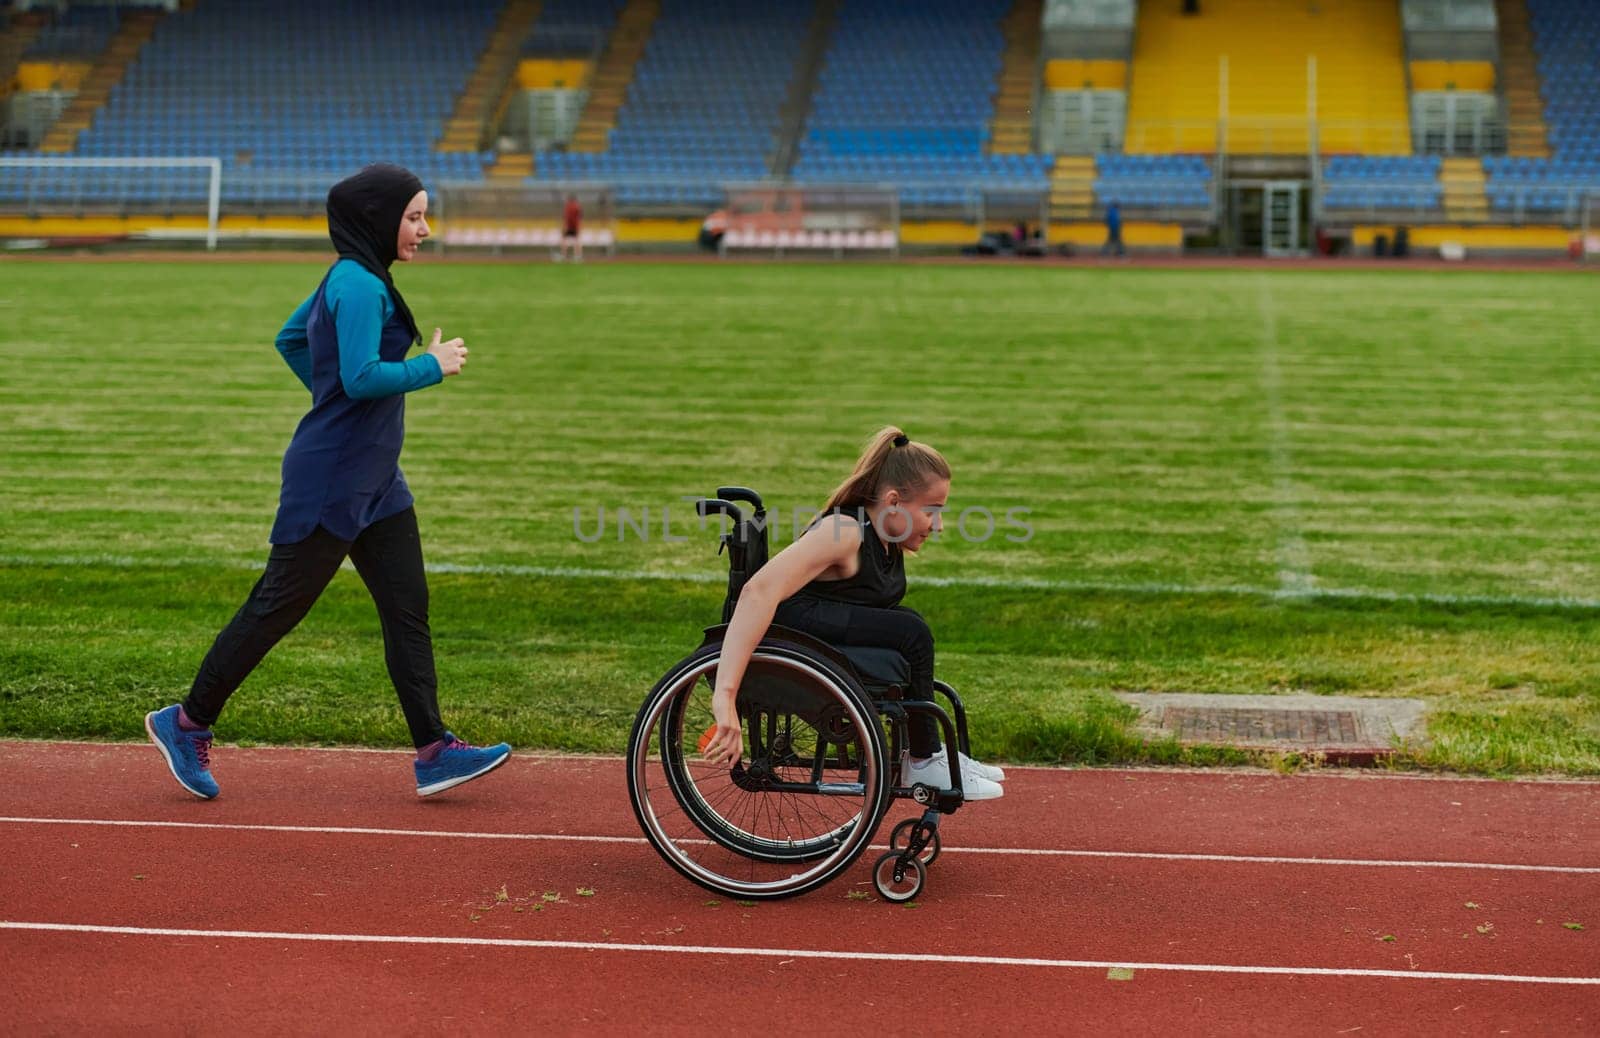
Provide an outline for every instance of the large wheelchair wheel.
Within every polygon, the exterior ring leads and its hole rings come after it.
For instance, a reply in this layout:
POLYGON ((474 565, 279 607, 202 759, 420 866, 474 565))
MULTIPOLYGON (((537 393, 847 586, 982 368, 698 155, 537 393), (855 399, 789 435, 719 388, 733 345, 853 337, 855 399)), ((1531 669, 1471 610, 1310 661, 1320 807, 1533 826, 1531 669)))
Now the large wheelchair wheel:
POLYGON ((880 719, 861 688, 830 663, 794 645, 770 638, 759 644, 747 669, 737 704, 745 736, 742 760, 732 768, 712 766, 699 754, 698 741, 713 723, 711 702, 721 642, 709 643, 671 669, 652 690, 638 713, 628 745, 629 798, 647 839, 664 859, 687 878, 725 896, 763 900, 798 895, 824 884, 850 866, 868 845, 890 801, 885 742, 880 719))

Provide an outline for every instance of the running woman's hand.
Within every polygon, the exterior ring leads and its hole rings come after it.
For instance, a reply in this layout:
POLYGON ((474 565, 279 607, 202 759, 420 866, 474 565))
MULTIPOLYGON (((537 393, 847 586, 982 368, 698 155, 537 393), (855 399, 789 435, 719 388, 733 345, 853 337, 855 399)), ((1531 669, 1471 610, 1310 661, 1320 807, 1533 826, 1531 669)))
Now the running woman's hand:
POLYGON ((736 690, 718 690, 714 694, 712 703, 715 725, 709 740, 702 747, 702 752, 707 761, 716 766, 725 766, 731 769, 739 760, 742 753, 742 732, 734 702, 736 690))
POLYGON ((459 373, 464 365, 468 352, 461 338, 457 337, 442 343, 442 329, 435 328, 431 344, 426 353, 435 357, 444 376, 448 377, 459 373))

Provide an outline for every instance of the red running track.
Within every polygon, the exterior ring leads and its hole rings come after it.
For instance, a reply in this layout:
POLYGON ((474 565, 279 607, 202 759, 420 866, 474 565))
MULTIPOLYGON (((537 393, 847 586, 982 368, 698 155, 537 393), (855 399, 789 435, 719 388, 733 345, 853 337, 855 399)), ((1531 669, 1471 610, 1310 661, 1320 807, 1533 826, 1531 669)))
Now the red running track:
POLYGON ((7 1027, 23 1032, 201 1031, 390 1033, 425 1021, 487 1029, 720 1034, 848 1028, 904 1032, 1304 1033, 1600 1034, 1600 783, 1494 783, 1375 775, 1010 769, 1005 800, 970 805, 944 822, 945 851, 915 909, 868 900, 870 851, 841 881, 797 900, 746 905, 717 899, 677 876, 643 843, 628 807, 619 760, 518 756, 496 774, 427 802, 413 796, 407 754, 218 748, 215 769, 225 793, 207 804, 179 791, 151 746, 0 743, 0 827, 9 850, 0 880, 0 954, 7 1027))

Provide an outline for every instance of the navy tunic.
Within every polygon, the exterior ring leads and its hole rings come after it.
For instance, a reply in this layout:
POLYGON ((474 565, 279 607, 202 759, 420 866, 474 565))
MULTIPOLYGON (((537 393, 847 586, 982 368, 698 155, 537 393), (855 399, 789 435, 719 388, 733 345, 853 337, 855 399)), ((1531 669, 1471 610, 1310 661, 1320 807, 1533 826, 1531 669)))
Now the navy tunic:
POLYGON ((382 281, 350 259, 336 262, 314 294, 295 311, 278 336, 276 347, 313 395, 312 407, 301 421, 283 458, 280 504, 270 538, 273 544, 299 543, 320 526, 341 540, 352 541, 368 526, 411 507, 413 498, 398 465, 404 437, 404 393, 443 381, 438 361, 427 353, 405 360, 413 342, 382 281))

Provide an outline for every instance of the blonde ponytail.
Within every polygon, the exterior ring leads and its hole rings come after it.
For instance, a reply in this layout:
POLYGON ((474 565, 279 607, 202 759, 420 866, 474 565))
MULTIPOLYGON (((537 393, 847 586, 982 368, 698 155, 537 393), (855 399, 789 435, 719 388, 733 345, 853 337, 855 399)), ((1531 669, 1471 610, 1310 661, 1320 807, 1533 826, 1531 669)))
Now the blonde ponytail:
POLYGON ((929 445, 910 440, 898 426, 885 426, 872 436, 850 475, 832 493, 823 509, 823 515, 838 509, 851 513, 864 510, 888 489, 893 488, 909 495, 917 493, 936 480, 950 478, 950 468, 940 453, 929 445))

